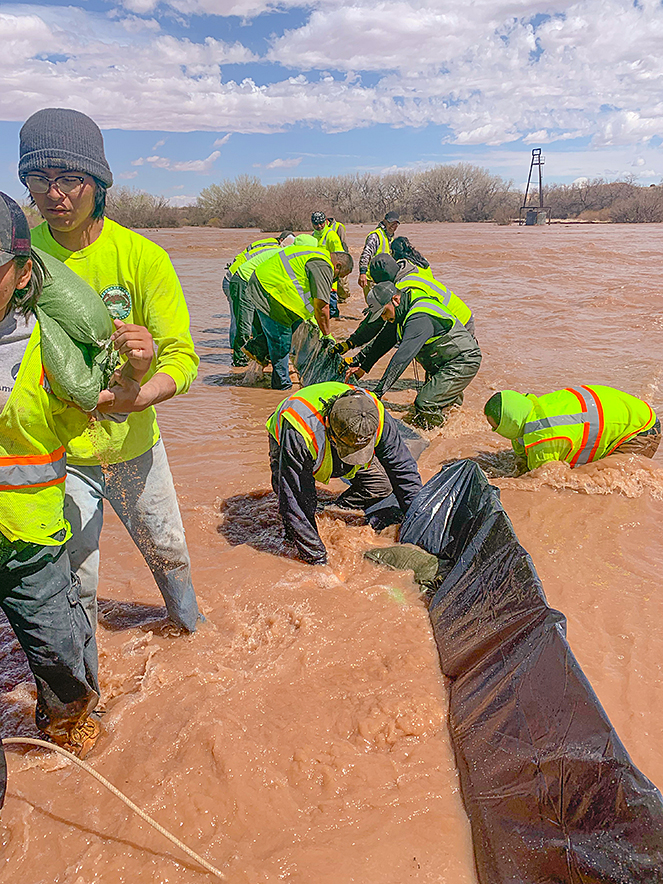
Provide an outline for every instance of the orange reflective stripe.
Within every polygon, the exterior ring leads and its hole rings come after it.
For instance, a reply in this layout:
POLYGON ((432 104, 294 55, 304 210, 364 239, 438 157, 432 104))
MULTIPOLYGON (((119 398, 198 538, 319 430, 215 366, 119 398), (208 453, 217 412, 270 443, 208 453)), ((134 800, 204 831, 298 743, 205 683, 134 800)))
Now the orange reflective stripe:
POLYGON ((0 491, 15 491, 27 488, 44 488, 53 486, 64 483, 66 480, 66 474, 64 476, 40 483, 31 483, 24 485, 0 485, 0 491))
POLYGON ((16 465, 41 464, 53 463, 65 456, 65 448, 62 446, 52 453, 37 455, 13 456, 6 456, 0 457, 0 467, 16 465))

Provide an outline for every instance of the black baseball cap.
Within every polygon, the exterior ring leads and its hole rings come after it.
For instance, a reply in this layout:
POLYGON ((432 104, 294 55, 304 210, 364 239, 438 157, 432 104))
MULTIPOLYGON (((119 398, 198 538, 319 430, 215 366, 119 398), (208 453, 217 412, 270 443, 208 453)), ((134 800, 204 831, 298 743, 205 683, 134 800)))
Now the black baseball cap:
POLYGON ((18 203, 6 194, 0 191, 0 267, 19 256, 29 256, 31 247, 30 228, 25 215, 18 203))
POLYGON ((369 269, 372 280, 377 283, 387 281, 394 281, 400 268, 395 259, 387 253, 380 253, 372 258, 369 265, 369 269))
POLYGON ((391 211, 386 213, 384 220, 388 222, 396 222, 400 223, 400 217, 398 212, 395 211, 391 211))
POLYGON ((315 225, 318 224, 325 224, 327 219, 325 213, 321 211, 314 211, 311 216, 311 223, 315 225))
POLYGON ((373 456, 380 419, 378 408, 372 397, 363 390, 350 389, 335 400, 330 410, 328 419, 334 445, 342 461, 353 466, 369 463, 373 456))

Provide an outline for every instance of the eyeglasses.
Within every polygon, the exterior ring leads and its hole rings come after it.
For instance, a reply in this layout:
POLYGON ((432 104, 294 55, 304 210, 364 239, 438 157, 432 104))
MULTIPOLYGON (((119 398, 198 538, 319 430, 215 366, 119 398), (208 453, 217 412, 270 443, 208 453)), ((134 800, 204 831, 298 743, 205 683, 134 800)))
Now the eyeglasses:
POLYGON ((31 193, 45 194, 49 192, 51 186, 55 186, 58 191, 63 194, 71 194, 80 189, 85 181, 85 176, 67 175, 59 176, 52 179, 39 175, 28 175, 26 178, 26 184, 31 193))

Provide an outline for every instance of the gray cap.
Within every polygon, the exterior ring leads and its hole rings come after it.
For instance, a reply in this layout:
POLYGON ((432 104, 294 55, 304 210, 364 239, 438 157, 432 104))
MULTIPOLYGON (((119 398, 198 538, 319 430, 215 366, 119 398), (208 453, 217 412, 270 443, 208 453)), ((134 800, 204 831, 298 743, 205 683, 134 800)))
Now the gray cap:
POLYGON ((390 211, 386 213, 384 220, 387 222, 400 222, 400 217, 398 212, 394 211, 390 211))
POLYGON ((18 256, 30 256, 31 241, 29 225, 24 213, 18 204, 5 193, 0 192, 0 266, 3 266, 18 256))
POLYGON ((399 267, 396 261, 390 254, 384 253, 380 253, 372 258, 370 262, 369 269, 371 277, 376 283, 386 281, 394 281, 399 270, 399 267))
POLYGON ((379 283, 370 289, 366 298, 368 309, 366 314, 369 322, 378 318, 387 304, 391 301, 394 295, 398 295, 399 291, 392 282, 387 281, 379 283))
POLYGON ((342 462, 352 465, 362 465, 370 462, 373 456, 380 419, 378 408, 373 398, 362 389, 350 389, 335 400, 330 410, 328 420, 333 443, 342 462))
POLYGON ((79 171, 97 178, 109 188, 113 183, 113 177, 105 156, 103 137, 99 128, 89 116, 75 110, 62 108, 45 108, 32 115, 25 123, 20 132, 20 156, 18 172, 20 180, 24 183, 28 174, 44 168, 60 168, 71 171, 79 171))

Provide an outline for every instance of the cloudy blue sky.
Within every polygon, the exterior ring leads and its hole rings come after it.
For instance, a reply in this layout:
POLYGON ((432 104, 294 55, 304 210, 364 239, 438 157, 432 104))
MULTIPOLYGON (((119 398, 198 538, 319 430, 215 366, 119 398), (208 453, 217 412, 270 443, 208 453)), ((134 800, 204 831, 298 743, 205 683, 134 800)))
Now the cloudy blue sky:
POLYGON ((663 9, 660 0, 452 0, 72 0, 0 4, 0 188, 19 198, 24 193, 15 176, 19 127, 28 115, 45 106, 65 106, 89 113, 104 130, 108 157, 118 183, 169 196, 174 202, 187 203, 208 184, 239 174, 256 174, 267 184, 289 177, 426 167, 439 162, 471 162, 525 185, 531 147, 544 147, 547 180, 569 182, 581 177, 635 175, 642 184, 662 181, 661 140, 663 136, 663 9))

